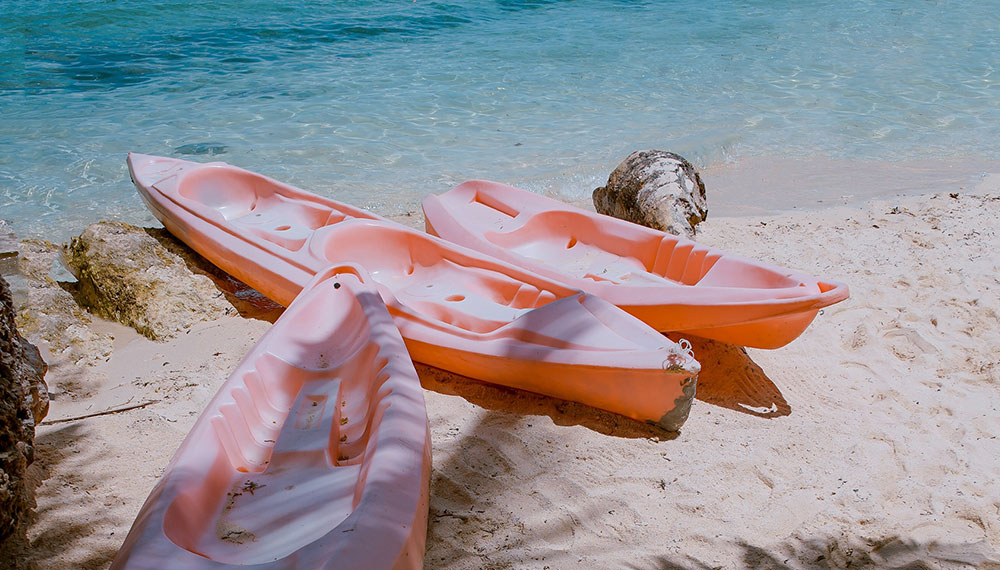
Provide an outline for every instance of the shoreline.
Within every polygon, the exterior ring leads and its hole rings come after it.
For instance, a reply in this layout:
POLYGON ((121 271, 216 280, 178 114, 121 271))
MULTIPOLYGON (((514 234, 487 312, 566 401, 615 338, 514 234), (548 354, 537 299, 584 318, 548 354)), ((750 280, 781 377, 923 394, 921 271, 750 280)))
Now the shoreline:
POLYGON ((1000 162, 979 158, 891 161, 834 159, 817 157, 806 159, 775 157, 745 157, 732 164, 717 164, 701 170, 701 176, 709 190, 710 216, 714 207, 717 216, 734 217, 777 214, 794 211, 813 211, 842 206, 859 207, 872 200, 893 200, 945 191, 973 193, 993 191, 1000 186, 1000 162), (712 202, 713 195, 725 197, 712 202))
MULTIPOLYGON (((1000 184, 973 192, 956 186, 931 195, 894 197, 815 210, 731 217, 709 216, 696 237, 708 245, 849 283, 853 297, 824 311, 799 339, 779 350, 695 352, 704 367, 689 420, 677 436, 585 406, 482 384, 418 365, 430 418, 434 457, 426 568, 699 567, 853 565, 900 566, 918 561, 944 568, 1000 567, 1000 491, 988 483, 1000 468, 1000 365, 994 348, 1000 344, 1000 284, 994 246, 1000 226, 1000 184)), ((197 324, 175 340, 157 344, 120 325, 105 323, 116 339, 108 361, 82 371, 64 362, 50 362, 51 420, 153 400, 155 404, 124 412, 37 428, 35 509, 16 552, 25 568, 105 568, 157 477, 209 398, 270 323, 233 316, 197 324)))
MULTIPOLYGON (((1000 184, 1000 160, 977 157, 905 160, 835 159, 820 157, 793 158, 770 156, 745 156, 731 161, 714 163, 698 169, 708 193, 709 217, 737 217, 767 215, 796 211, 816 211, 844 205, 857 206, 874 199, 892 199, 938 192, 943 190, 965 192, 989 191, 1000 184)), ((82 232, 87 225, 104 219, 122 221, 136 226, 161 227, 138 197, 126 173, 123 180, 112 184, 121 190, 109 198, 119 206, 114 212, 89 211, 58 214, 44 211, 32 225, 3 217, 20 238, 36 238, 63 242, 82 232)), ((603 184, 623 156, 613 163, 592 163, 569 170, 548 172, 545 176, 526 176, 497 181, 544 194, 591 209, 591 192, 603 184)), ((373 201, 367 207, 378 214, 398 220, 420 213, 421 191, 442 193, 467 179, 490 178, 487 168, 480 172, 469 172, 464 177, 443 179, 439 187, 407 190, 373 201)), ((334 199, 366 206, 337 193, 337 180, 321 187, 303 188, 334 199)), ((192 157, 197 162, 223 161, 248 170, 260 172, 253 164, 244 164, 224 154, 210 158, 192 157)), ((294 181, 275 176, 279 181, 295 185, 294 181)))

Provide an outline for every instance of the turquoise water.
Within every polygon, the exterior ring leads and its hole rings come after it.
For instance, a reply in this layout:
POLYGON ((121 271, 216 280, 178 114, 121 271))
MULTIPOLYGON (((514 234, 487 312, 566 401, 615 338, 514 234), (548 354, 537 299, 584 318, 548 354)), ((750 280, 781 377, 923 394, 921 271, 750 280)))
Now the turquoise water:
POLYGON ((184 1, 0 0, 4 15, 0 22, 0 213, 19 233, 61 239, 97 218, 116 218, 140 224, 150 220, 129 181, 123 157, 130 151, 228 162, 388 214, 418 208, 419 198, 473 177, 491 178, 572 198, 585 198, 632 149, 657 148, 679 152, 702 167, 751 156, 826 157, 889 161, 971 157, 1000 158, 1000 10, 995 3, 844 0, 836 2, 748 1, 695 2, 501 1, 450 4, 439 2, 184 1))

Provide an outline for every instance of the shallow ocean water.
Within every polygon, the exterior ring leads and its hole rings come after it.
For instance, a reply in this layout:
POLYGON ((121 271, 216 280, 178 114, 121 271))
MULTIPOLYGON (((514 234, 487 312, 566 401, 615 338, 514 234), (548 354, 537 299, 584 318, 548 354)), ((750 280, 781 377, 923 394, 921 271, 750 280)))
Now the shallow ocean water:
POLYGON ((5 16, 0 21, 0 213, 20 234, 62 239, 101 217, 146 224, 152 221, 130 184, 124 160, 127 151, 229 162, 320 193, 390 214, 418 208, 420 198, 471 178, 490 178, 570 199, 584 199, 630 151, 649 147, 679 152, 701 167, 771 156, 895 162, 929 160, 1000 160, 1000 13, 989 3, 851 0, 804 3, 772 0, 703 2, 491 1, 456 3, 413 1, 179 1, 0 0, 5 16))

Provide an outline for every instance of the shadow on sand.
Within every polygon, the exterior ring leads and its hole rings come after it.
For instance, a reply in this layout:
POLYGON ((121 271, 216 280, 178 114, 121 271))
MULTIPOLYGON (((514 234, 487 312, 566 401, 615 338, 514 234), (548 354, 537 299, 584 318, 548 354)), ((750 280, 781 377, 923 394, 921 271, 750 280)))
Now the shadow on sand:
MULTIPOLYGON (((655 437, 668 440, 676 438, 677 434, 615 414, 581 404, 510 388, 485 383, 418 363, 416 367, 424 388, 438 393, 458 396, 484 409, 524 415, 547 415, 556 425, 567 426, 578 425, 605 435, 627 438, 648 438, 655 437)), ((743 347, 696 337, 686 337, 691 342, 695 357, 702 365, 695 398, 699 401, 766 419, 790 415, 791 409, 778 388, 749 356, 743 347)), ((680 336, 670 335, 676 341, 680 336)))
MULTIPOLYGON (((797 570, 803 568, 894 568, 912 570, 928 570, 940 568, 965 568, 1000 569, 1000 559, 995 551, 985 540, 973 543, 944 543, 933 541, 925 543, 896 537, 873 539, 840 536, 791 540, 769 550, 740 541, 736 546, 741 550, 739 567, 772 570, 797 570)), ((650 557, 647 562, 626 565, 631 570, 713 570, 720 567, 683 554, 650 557)))
POLYGON ((578 403, 507 387, 490 384, 418 363, 414 363, 424 389, 443 394, 458 396, 475 405, 488 410, 520 415, 548 416, 555 425, 564 426, 578 425, 605 435, 626 438, 647 438, 656 437, 662 440, 673 440, 679 435, 651 424, 647 424, 616 414, 578 403))
MULTIPOLYGON (((548 545, 566 542, 574 533, 573 527, 583 520, 599 520, 604 514, 599 501, 586 507, 577 507, 569 514, 552 508, 552 524, 527 526, 519 517, 514 508, 501 502, 509 492, 530 493, 522 476, 512 476, 511 472, 524 467, 524 458, 519 455, 517 446, 510 448, 504 443, 523 438, 519 432, 533 429, 513 415, 483 414, 476 423, 463 428, 459 440, 449 445, 453 452, 443 459, 436 456, 431 479, 427 543, 424 562, 424 568, 470 568, 501 569, 525 567, 539 558, 518 558, 529 552, 539 556, 546 551, 555 554, 548 545)), ((558 480, 558 473, 547 473, 540 475, 558 480)), ((639 426, 643 424, 622 418, 639 426)), ((553 564, 552 568, 568 567, 553 564)))
POLYGON ((791 409, 779 390, 759 365, 754 362, 743 347, 703 338, 672 334, 666 335, 675 341, 685 338, 691 343, 694 356, 703 365, 698 380, 696 399, 713 405, 763 418, 773 418, 790 415, 791 409))
POLYGON ((40 570, 55 568, 103 569, 109 565, 117 550, 114 546, 95 544, 92 539, 96 529, 119 527, 123 521, 114 520, 89 492, 102 484, 111 473, 104 473, 93 467, 102 463, 107 464, 100 456, 99 450, 88 444, 88 430, 84 424, 74 423, 56 429, 50 429, 35 438, 35 461, 28 469, 26 480, 28 509, 18 528, 0 547, 0 567, 16 570, 40 570), (71 475, 58 480, 50 479, 56 466, 60 466, 60 471, 71 475), (59 493, 58 487, 69 488, 72 500, 66 500, 67 493, 59 493), (28 539, 27 530, 32 526, 33 539, 28 539), (81 508, 87 514, 86 518, 80 517, 81 508))

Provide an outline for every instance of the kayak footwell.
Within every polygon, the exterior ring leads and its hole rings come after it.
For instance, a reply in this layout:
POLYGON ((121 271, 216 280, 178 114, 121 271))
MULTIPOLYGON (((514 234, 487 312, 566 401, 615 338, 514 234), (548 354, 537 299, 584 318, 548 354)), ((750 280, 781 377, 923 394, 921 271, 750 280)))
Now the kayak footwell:
MULTIPOLYGON (((374 358, 378 347, 367 346, 364 357, 332 370, 308 371, 265 354, 260 363, 272 377, 305 377, 297 394, 282 394, 295 399, 287 409, 275 409, 269 401, 254 400, 257 372, 247 374, 247 390, 233 390, 236 405, 221 407, 221 417, 212 418, 212 428, 229 464, 237 466, 230 478, 209 475, 201 479, 201 485, 180 495, 166 511, 164 533, 179 546, 207 558, 231 564, 255 564, 279 559, 323 536, 352 513, 355 487, 359 479, 358 454, 348 437, 345 420, 352 411, 359 420, 366 415, 356 402, 348 409, 339 378, 371 377, 376 374, 374 358), (192 512, 208 515, 206 506, 216 503, 211 516, 189 517, 192 512)), ((261 391, 257 398, 267 398, 261 391)))
POLYGON ((205 569, 249 566, 274 569, 323 568, 367 569, 419 568, 422 564, 429 499, 430 439, 420 384, 399 333, 365 272, 358 267, 342 266, 327 268, 311 282, 237 367, 195 424, 143 506, 111 568, 116 569, 205 569))
POLYGON ((674 235, 582 209, 534 193, 493 182, 472 179, 443 194, 427 196, 423 202, 426 229, 430 233, 603 298, 663 332, 681 332, 730 343, 761 348, 779 348, 797 338, 816 316, 817 310, 848 298, 848 286, 735 255, 674 235))

